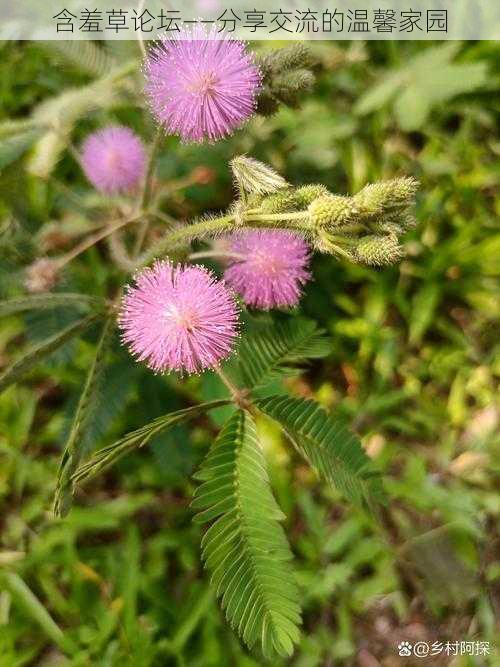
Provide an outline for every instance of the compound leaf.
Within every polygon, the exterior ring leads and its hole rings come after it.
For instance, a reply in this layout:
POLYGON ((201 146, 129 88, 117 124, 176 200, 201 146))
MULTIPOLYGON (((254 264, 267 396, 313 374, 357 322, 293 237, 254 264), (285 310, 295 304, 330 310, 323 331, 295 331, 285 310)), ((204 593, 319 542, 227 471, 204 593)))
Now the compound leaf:
POLYGON ((204 482, 196 490, 192 507, 200 511, 194 520, 210 525, 202 540, 202 555, 205 565, 211 573, 211 581, 229 622, 249 648, 259 642, 266 658, 271 658, 275 655, 290 656, 299 637, 300 612, 297 587, 287 563, 292 557, 280 520, 284 518, 272 494, 263 454, 258 442, 254 421, 248 412, 239 410, 229 419, 210 451, 196 476, 204 482))

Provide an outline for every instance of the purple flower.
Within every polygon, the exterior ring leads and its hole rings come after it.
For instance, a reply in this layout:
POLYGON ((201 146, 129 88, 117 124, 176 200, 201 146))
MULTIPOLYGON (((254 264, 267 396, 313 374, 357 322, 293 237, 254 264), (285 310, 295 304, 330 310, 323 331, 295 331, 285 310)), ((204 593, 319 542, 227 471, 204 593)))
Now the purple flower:
POLYGON ((146 156, 144 146, 140 138, 129 128, 121 126, 109 126, 90 135, 85 141, 82 148, 82 165, 86 176, 95 188, 103 193, 112 194, 129 190, 140 183, 145 173, 146 156))
POLYGON ((298 302, 301 294, 301 287, 310 277, 310 273, 307 269, 310 255, 308 245, 299 235, 283 230, 251 230, 237 233, 230 237, 229 253, 234 255, 229 261, 229 266, 226 270, 224 276, 229 285, 239 292, 247 304, 266 310, 275 307, 295 306, 298 302))
POLYGON ((245 43, 230 38, 227 34, 217 33, 215 26, 209 31, 198 25, 191 30, 185 29, 176 37, 162 40, 151 51, 145 63, 146 91, 152 112, 169 133, 178 135, 186 142, 200 142, 205 139, 218 140, 230 134, 253 114, 255 109, 257 93, 261 83, 261 76, 251 54, 247 53, 245 43))
POLYGON ((144 361, 152 370, 161 372, 178 371, 192 373, 215 367, 230 354, 237 335, 238 311, 232 294, 224 284, 205 268, 197 265, 190 266, 174 265, 167 261, 157 261, 151 268, 147 268, 135 277, 136 286, 129 287, 123 300, 119 321, 123 342, 128 345, 133 355, 140 361, 144 361))

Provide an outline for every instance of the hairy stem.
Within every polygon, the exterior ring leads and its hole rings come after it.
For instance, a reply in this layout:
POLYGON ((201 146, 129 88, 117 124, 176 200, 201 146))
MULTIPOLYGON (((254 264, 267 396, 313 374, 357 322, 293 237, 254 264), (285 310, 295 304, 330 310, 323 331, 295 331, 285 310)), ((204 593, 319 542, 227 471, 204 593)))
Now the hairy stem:
MULTIPOLYGON (((148 209, 151 200, 153 177, 154 175, 156 158, 161 138, 161 130, 158 128, 152 143, 149 154, 147 167, 144 179, 143 186, 138 209, 138 212, 143 212, 148 209)), ((138 231, 133 252, 133 257, 137 258, 141 251, 149 228, 149 219, 147 216, 143 222, 138 231)))
POLYGON ((220 367, 215 369, 215 371, 221 380, 224 384, 229 390, 231 394, 232 399, 237 406, 244 409, 248 409, 250 405, 248 398, 249 394, 249 390, 245 388, 240 388, 236 386, 224 372, 220 367))
MULTIPOLYGON (((154 247, 148 249, 139 259, 138 266, 141 267, 146 265, 156 258, 165 254, 175 246, 182 243, 187 243, 208 236, 213 236, 234 229, 235 216, 230 214, 216 218, 204 220, 178 228, 165 235, 154 247)), ((311 231, 305 214, 301 212, 283 215, 263 215, 244 217, 243 226, 259 228, 273 226, 305 232, 311 231)))
POLYGON ((206 251, 194 252, 189 255, 188 259, 193 260, 208 258, 233 259, 241 260, 245 260, 246 258, 244 255, 236 253, 214 250, 208 250, 206 251))
MULTIPOLYGON (((140 50, 143 58, 146 58, 146 50, 144 44, 143 38, 140 29, 137 33, 137 39, 140 50)), ((138 16, 140 16, 144 9, 145 0, 139 0, 139 2, 136 10, 135 10, 138 16)))
POLYGON ((148 249, 139 259, 138 266, 144 266, 148 264, 156 258, 161 256, 177 244, 182 243, 186 243, 198 238, 213 234, 221 233, 232 228, 234 221, 234 216, 229 215, 217 218, 204 220, 175 229, 167 234, 153 247, 148 249))
POLYGON ((245 225, 259 227, 275 227, 301 231, 310 232, 311 228, 308 217, 306 212, 297 212, 282 214, 246 214, 244 220, 245 225))
POLYGON ((141 216, 134 216, 117 222, 108 226, 104 229, 86 238, 67 253, 58 259, 56 261, 60 269, 79 255, 100 241, 127 225, 140 219, 141 216))
POLYGON ((285 222, 296 220, 307 220, 308 216, 307 212, 303 211, 297 211, 299 212, 279 213, 272 214, 266 213, 256 213, 251 215, 249 219, 262 220, 260 221, 278 222, 282 221, 285 222))
POLYGON ((152 183, 155 167, 156 158, 161 139, 161 130, 158 128, 153 139, 148 157, 147 166, 143 183, 139 206, 139 210, 145 210, 149 205, 151 199, 152 183))

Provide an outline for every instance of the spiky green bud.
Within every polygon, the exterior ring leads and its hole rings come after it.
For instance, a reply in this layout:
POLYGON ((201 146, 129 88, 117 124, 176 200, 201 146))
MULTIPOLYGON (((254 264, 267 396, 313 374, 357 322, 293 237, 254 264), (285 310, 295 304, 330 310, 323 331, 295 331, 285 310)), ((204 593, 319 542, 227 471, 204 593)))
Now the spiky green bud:
POLYGON ((247 204, 248 208, 256 208, 260 206, 262 202, 264 196, 256 193, 252 193, 247 196, 247 204))
POLYGON ((394 179, 388 182, 391 186, 391 206, 395 208, 406 208, 413 205, 415 196, 419 186, 418 181, 412 177, 403 177, 394 179))
POLYGON ((400 217, 399 222, 402 227, 405 231, 408 230, 413 229, 417 227, 418 223, 417 219, 411 213, 407 212, 403 212, 400 217))
POLYGON ((234 158, 230 163, 231 168, 238 188, 242 191, 249 193, 265 194, 275 192, 280 189, 288 187, 288 184, 284 178, 267 165, 257 160, 243 155, 234 158))
POLYGON ((319 197, 312 201, 307 210, 312 227, 319 229, 327 227, 337 227, 351 221, 357 213, 356 207, 354 205, 352 198, 344 196, 327 194, 319 197))
POLYGON ((299 104, 302 100, 302 94, 311 91, 315 82, 315 77, 309 70, 303 69, 298 69, 290 72, 286 72, 275 77, 270 85, 273 95, 278 99, 287 105, 293 107, 299 104))
POLYGON ((402 247, 399 244, 397 238, 391 236, 369 235, 360 239, 356 249, 356 258, 361 263, 373 266, 381 266, 393 264, 400 260, 403 255, 402 247))
POLYGON ((412 205, 416 191, 418 187, 418 182, 411 177, 403 177, 366 185, 359 193, 354 196, 354 200, 359 210, 360 215, 367 218, 372 217, 379 216, 389 211, 396 210, 401 210, 412 205))
POLYGON ((297 188, 295 191, 295 200, 299 210, 305 209, 316 199, 322 196, 330 194, 326 186, 319 184, 309 184, 297 188))
POLYGON ((313 62, 313 57, 310 49, 302 42, 297 43, 280 49, 275 49, 265 54, 259 58, 258 64, 264 76, 268 74, 276 74, 292 70, 298 68, 307 68, 312 66, 313 62))
POLYGON ((266 197, 261 201, 260 208, 262 212, 271 214, 294 211, 296 208, 295 193, 293 188, 287 188, 279 191, 266 197))
POLYGON ((377 234, 385 234, 395 236, 396 238, 400 236, 403 232, 403 227, 396 222, 389 220, 385 220, 381 219, 383 220, 378 220, 370 224, 370 228, 377 234))
POLYGON ((266 117, 270 116, 274 114, 278 111, 280 104, 279 100, 275 98, 271 91, 265 86, 258 96, 257 102, 256 113, 266 117))

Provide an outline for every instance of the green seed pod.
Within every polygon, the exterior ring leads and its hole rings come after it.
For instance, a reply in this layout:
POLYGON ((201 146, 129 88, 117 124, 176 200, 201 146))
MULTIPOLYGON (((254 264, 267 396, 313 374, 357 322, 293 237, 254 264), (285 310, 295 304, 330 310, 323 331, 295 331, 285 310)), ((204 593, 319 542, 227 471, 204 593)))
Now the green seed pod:
POLYGON ((338 195, 322 195, 314 200, 308 207, 309 218, 312 226, 316 229, 328 227, 337 227, 351 221, 357 212, 353 202, 352 198, 338 195))
POLYGON ((369 235, 361 238, 356 248, 356 256, 359 262, 373 266, 381 266, 393 264, 400 260, 403 255, 402 247, 399 244, 397 238, 390 236, 369 235))
POLYGON ((287 188, 279 191, 264 198, 260 205, 261 212, 272 214, 276 213, 289 212, 296 210, 295 192, 293 188, 287 188))
POLYGON ((297 188, 295 191, 295 200, 299 210, 305 209, 316 199, 324 195, 328 195, 330 194, 327 188, 321 184, 309 184, 297 188))

